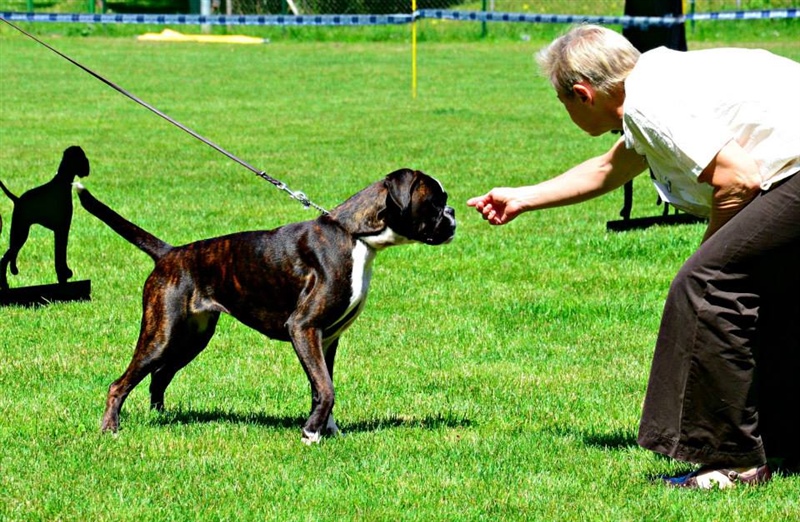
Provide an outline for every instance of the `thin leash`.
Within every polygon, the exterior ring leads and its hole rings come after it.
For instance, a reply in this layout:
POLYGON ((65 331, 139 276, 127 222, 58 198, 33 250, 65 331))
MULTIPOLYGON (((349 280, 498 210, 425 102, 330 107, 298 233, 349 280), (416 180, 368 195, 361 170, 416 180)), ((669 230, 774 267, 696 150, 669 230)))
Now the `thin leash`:
POLYGON ((280 190, 285 192, 294 199, 300 202, 307 208, 312 207, 324 214, 328 213, 324 208, 312 202, 303 192, 293 191, 284 183, 276 179, 246 162, 162 112, 111 81, 107 79, 66 55, 2 17, 1 20, 16 30, 68 61, 115 90, 202 142, 249 170, 270 183, 280 190))

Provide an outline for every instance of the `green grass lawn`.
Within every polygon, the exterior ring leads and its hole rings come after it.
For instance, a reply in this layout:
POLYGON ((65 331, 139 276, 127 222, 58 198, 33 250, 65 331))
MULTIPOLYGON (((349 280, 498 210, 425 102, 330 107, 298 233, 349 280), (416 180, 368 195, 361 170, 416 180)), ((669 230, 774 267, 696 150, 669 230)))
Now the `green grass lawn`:
MULTIPOLYGON (((206 352, 179 374, 167 393, 165 414, 149 412, 146 381, 127 399, 118 436, 98 432, 107 386, 127 366, 138 331, 142 285, 153 262, 79 207, 75 210, 69 253, 76 279, 91 279, 93 301, 30 309, 0 308, 0 520, 420 520, 587 520, 800 520, 800 476, 778 476, 765 487, 721 492, 676 491, 652 484, 651 477, 687 468, 636 447, 635 435, 661 308, 671 277, 702 238, 701 224, 622 233, 606 233, 605 222, 616 218, 623 198, 619 192, 579 206, 529 214, 502 228, 489 227, 463 202, 497 185, 516 185, 545 179, 606 148, 614 137, 588 138, 572 125, 549 86, 535 72, 533 55, 544 42, 428 43, 419 48, 419 97, 411 99, 410 52, 407 43, 277 43, 259 46, 139 43, 129 38, 47 36, 48 42, 328 209, 397 167, 419 168, 441 179, 457 212, 459 227, 454 243, 440 247, 405 246, 378 255, 367 309, 343 338, 337 362, 335 418, 346 435, 309 448, 300 443, 300 429, 310 404, 306 380, 290 346, 263 338, 227 317, 206 352)), ((19 34, 0 30, 0 178, 16 194, 50 179, 66 146, 81 144, 92 162, 92 175, 83 182, 96 196, 159 237, 175 244, 242 229, 270 228, 316 215, 237 165, 19 34)), ((20 276, 9 278, 12 287, 53 282, 52 236, 37 228, 19 258, 20 276)), ((659 214, 654 191, 645 178, 635 185, 635 217, 659 214)), ((748 42, 800 60, 797 38, 748 42)), ((6 247, 12 203, 0 197, 1 245, 6 247)))

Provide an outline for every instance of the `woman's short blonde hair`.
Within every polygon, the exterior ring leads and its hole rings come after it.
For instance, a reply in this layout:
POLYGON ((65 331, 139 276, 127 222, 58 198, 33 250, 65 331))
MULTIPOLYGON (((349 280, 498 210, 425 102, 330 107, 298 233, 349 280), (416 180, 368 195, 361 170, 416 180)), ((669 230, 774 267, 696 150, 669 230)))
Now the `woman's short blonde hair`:
POLYGON ((640 53, 628 40, 619 33, 598 25, 585 24, 573 27, 538 53, 536 57, 543 73, 547 76, 558 93, 571 98, 574 94, 571 87, 582 81, 586 81, 599 91, 610 95, 622 85, 638 60, 640 53))

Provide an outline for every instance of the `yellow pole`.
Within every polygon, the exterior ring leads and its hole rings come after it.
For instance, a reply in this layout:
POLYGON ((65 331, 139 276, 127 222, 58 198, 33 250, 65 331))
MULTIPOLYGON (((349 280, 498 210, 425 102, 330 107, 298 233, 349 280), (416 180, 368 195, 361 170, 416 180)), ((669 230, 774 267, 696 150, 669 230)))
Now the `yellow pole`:
MULTIPOLYGON (((412 98, 415 99, 417 95, 417 45, 416 16, 412 21, 412 98)), ((412 0, 412 16, 416 13, 417 7, 416 0, 412 0)))

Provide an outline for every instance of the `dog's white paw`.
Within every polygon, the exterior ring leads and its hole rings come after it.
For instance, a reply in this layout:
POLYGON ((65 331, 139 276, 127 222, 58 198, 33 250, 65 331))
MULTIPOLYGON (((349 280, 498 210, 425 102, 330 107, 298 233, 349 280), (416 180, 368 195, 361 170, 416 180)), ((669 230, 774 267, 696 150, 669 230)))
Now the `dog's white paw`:
POLYGON ((320 442, 324 433, 329 436, 341 436, 343 432, 338 428, 332 413, 329 416, 324 430, 316 432, 310 432, 305 429, 302 430, 302 437, 301 439, 304 444, 309 445, 316 444, 320 442))
POLYGON ((304 444, 309 445, 316 444, 320 442, 322 437, 320 432, 309 432, 304 429, 302 431, 303 434, 301 440, 304 444))

